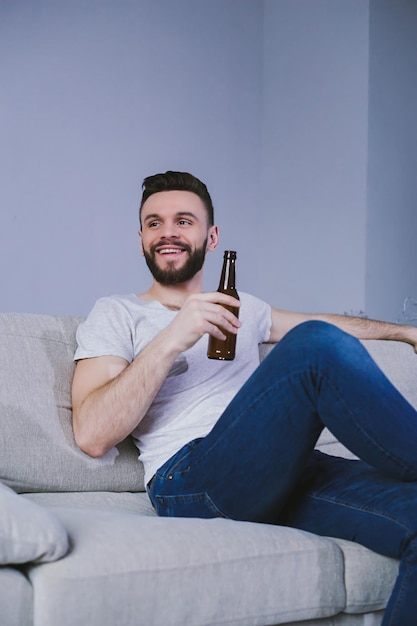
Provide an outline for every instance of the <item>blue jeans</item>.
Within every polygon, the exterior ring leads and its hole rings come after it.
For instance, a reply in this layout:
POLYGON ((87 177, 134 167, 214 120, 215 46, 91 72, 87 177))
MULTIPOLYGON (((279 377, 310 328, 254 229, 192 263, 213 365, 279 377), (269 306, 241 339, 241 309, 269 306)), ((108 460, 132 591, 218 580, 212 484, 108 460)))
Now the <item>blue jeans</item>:
POLYGON ((358 340, 329 324, 313 321, 298 325, 275 347, 233 399, 209 434, 186 445, 157 471, 149 489, 149 495, 159 515, 209 518, 217 516, 235 519, 288 525, 319 534, 356 541, 377 552, 400 559, 400 571, 384 615, 383 626, 408 626, 415 624, 417 609, 417 413, 392 385, 374 362, 358 340), (328 456, 313 449, 324 425, 362 460, 357 461, 328 456))

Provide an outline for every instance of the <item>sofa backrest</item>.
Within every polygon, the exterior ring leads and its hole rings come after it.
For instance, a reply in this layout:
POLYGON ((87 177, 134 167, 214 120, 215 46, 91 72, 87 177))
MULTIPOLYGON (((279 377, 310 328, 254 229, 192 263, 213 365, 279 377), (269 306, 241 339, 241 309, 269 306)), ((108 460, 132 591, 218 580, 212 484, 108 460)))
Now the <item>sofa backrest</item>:
MULTIPOLYGON (((144 491, 143 467, 138 458, 137 449, 129 438, 100 459, 93 459, 82 452, 74 442, 71 420, 71 385, 74 367, 75 335, 76 329, 82 318, 70 316, 54 316, 34 314, 0 313, 0 480, 18 492, 57 491, 144 491)), ((417 410, 417 356, 411 346, 403 343, 387 341, 363 341, 364 345, 388 377, 417 410)), ((329 431, 324 430, 317 447, 330 454, 353 457, 352 453, 342 446, 329 431)), ((274 346, 265 344, 260 347, 260 357, 264 357, 274 346)))
POLYGON ((54 316, 30 314, 2 313, 0 320, 0 480, 18 492, 57 491, 140 491, 144 490, 142 465, 138 460, 138 452, 131 440, 127 440, 99 459, 93 459, 79 449, 74 441, 71 423, 71 385, 74 365, 75 331, 82 318, 67 316, 54 316))

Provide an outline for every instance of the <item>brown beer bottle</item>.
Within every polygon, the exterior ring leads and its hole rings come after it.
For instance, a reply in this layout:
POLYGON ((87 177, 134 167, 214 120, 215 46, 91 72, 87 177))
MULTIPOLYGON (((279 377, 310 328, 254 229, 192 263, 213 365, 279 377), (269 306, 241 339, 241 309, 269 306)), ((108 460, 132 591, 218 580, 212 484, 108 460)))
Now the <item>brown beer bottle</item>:
MULTIPOLYGON (((221 329, 226 336, 225 340, 218 339, 210 335, 209 339, 207 356, 212 359, 225 360, 233 360, 235 357, 236 335, 225 331, 221 329)), ((239 299, 235 284, 235 271, 236 251, 225 251, 221 276, 219 286, 217 291, 223 293, 227 294, 239 299)), ((225 306, 232 312, 238 317, 239 311, 238 307, 225 306)))

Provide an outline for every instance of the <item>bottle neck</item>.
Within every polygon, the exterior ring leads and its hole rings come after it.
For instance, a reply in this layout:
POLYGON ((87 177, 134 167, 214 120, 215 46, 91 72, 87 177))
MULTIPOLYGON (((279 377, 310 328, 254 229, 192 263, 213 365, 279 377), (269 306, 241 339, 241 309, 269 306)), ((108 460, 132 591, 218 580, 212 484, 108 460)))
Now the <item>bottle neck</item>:
POLYGON ((235 263, 235 258, 225 257, 222 270, 218 291, 225 292, 232 291, 236 291, 236 286, 235 263))

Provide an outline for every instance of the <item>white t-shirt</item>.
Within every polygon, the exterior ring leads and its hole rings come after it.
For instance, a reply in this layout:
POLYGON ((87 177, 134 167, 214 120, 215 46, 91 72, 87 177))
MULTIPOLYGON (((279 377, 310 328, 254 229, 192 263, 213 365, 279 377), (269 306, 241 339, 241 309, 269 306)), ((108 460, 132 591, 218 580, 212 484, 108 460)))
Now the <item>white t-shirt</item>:
MULTIPOLYGON (((208 337, 204 336, 191 348, 178 356, 146 415, 131 434, 140 452, 140 458, 144 465, 146 483, 150 480, 158 468, 184 445, 195 438, 205 436, 212 428, 228 404, 259 364, 258 345, 269 338, 271 322, 271 309, 269 305, 255 297, 245 293, 240 293, 241 306, 239 316, 242 325, 238 332, 235 359, 231 361, 219 361, 206 358, 208 337)), ((173 320, 177 312, 167 309, 158 301, 145 302, 133 294, 121 296, 113 296, 99 299, 86 320, 78 327, 75 360, 100 356, 120 356, 130 363, 152 339, 173 320)))

